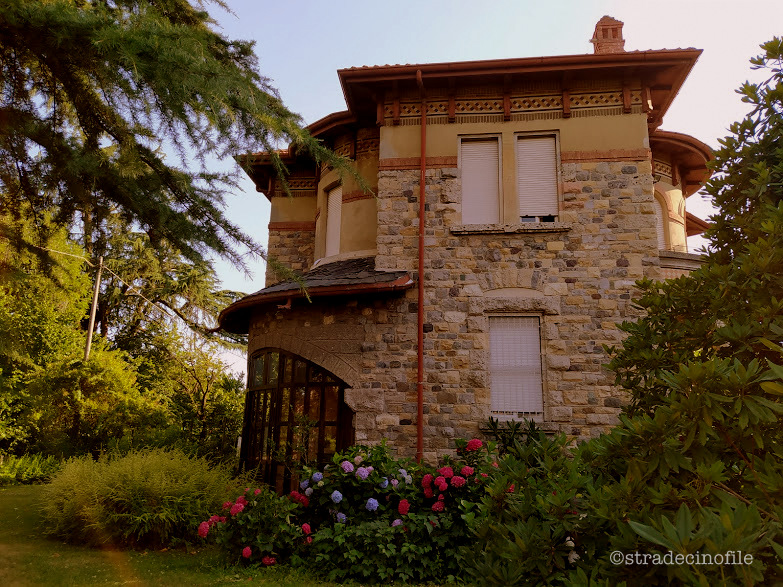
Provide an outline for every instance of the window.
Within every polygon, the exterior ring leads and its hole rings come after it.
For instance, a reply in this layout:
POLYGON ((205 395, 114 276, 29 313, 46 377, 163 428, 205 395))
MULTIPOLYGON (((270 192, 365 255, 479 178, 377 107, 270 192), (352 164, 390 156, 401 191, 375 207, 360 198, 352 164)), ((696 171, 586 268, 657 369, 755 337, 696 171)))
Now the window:
POLYGON ((540 316, 489 316, 490 344, 491 415, 499 419, 534 418, 543 416, 543 395, 540 332, 540 316))
POLYGON ((327 257, 339 254, 340 250, 341 224, 342 196, 342 186, 337 186, 327 192, 326 236, 325 251, 324 257, 327 257))
POLYGON ((500 145, 497 137, 490 138, 461 138, 460 143, 460 165, 462 184, 462 224, 496 224, 501 222, 500 207, 500 145))
POLYGON ((519 135, 516 142, 517 188, 520 222, 553 222, 558 218, 558 168, 557 143, 555 135, 519 135))
POLYGON ((654 206, 655 206, 656 226, 658 246, 659 250, 667 250, 666 239, 666 223, 668 216, 666 212, 666 208, 659 197, 656 196, 654 206))
POLYGON ((244 470, 257 469, 259 478, 281 493, 290 491, 297 484, 286 464, 291 461, 324 464, 330 461, 333 454, 349 447, 354 441, 353 412, 344 401, 345 384, 319 366, 296 355, 273 349, 266 349, 253 355, 249 366, 248 391, 246 396, 240 462, 244 470))

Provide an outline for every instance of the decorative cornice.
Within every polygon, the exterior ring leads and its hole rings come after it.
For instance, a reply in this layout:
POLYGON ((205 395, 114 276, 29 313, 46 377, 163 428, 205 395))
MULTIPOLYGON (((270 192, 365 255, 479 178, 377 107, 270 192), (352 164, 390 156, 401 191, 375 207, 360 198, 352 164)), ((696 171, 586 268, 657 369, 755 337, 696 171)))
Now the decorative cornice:
POLYGON ((349 192, 343 194, 342 201, 344 204, 347 203, 361 200, 370 199, 374 198, 374 194, 364 192, 360 190, 349 192))
POLYGON ((268 230, 289 231, 315 231, 315 221, 289 221, 287 222, 270 222, 268 226, 268 230))
MULTIPOLYGON (((419 157, 412 157, 408 158, 388 158, 379 160, 379 171, 406 170, 420 168, 421 161, 419 157)), ((426 165, 428 169, 439 168, 457 168, 457 156, 443 156, 441 157, 426 157, 426 165)))
POLYGON ((565 163, 580 162, 609 161, 635 161, 650 160, 651 156, 651 149, 643 148, 638 149, 617 149, 602 151, 561 151, 561 162, 565 163))

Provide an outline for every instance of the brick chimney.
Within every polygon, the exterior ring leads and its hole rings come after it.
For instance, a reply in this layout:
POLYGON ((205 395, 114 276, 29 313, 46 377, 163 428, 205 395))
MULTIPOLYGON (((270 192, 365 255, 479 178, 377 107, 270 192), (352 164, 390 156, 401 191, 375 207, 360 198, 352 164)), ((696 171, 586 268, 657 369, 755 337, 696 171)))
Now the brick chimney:
POLYGON ((622 34, 622 28, 624 23, 609 16, 604 16, 597 23, 593 37, 590 42, 594 44, 594 54, 607 54, 624 52, 624 40, 622 34))

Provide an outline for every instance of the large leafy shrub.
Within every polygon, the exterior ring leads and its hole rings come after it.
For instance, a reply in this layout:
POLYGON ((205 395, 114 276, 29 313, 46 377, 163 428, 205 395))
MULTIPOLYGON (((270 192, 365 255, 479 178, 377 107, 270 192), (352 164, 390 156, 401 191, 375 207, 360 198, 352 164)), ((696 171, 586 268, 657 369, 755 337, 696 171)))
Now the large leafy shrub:
POLYGON ((206 459, 190 457, 178 450, 151 450, 130 453, 124 456, 107 456, 95 462, 90 456, 69 460, 45 488, 42 507, 45 533, 68 541, 96 545, 109 544, 139 547, 168 545, 177 540, 195 540, 198 524, 222 504, 232 483, 228 469, 211 465, 206 459))
POLYGON ((61 465, 60 461, 51 456, 47 456, 39 454, 26 455, 18 456, 6 456, 0 455, 0 485, 7 484, 22 484, 41 483, 46 481, 59 470, 61 465))

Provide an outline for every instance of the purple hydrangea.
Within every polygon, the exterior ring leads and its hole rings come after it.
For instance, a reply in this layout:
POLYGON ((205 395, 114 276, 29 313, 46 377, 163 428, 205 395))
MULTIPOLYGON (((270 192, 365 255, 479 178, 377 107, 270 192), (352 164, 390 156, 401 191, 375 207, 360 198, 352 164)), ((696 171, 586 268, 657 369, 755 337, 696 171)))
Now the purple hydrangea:
POLYGON ((394 527, 402 525, 402 520, 399 518, 393 521, 391 525, 394 527))
POLYGON ((363 467, 359 467, 356 471, 356 476, 360 479, 362 480, 366 480, 370 473, 370 469, 363 467))
POLYGON ((352 473, 354 470, 354 464, 349 461, 345 460, 340 465, 342 469, 345 473, 352 473))
POLYGON ((330 497, 333 502, 333 503, 337 504, 338 503, 343 499, 343 495, 337 490, 333 491, 330 497))
POLYGON ((385 489, 388 486, 389 482, 387 478, 385 477, 383 477, 381 483, 379 484, 381 488, 385 489))
POLYGON ((299 485, 302 490, 306 489, 309 485, 309 481, 310 480, 306 479, 302 481, 301 481, 299 485))
POLYGON ((336 515, 336 519, 338 523, 344 524, 347 520, 347 516, 343 513, 339 511, 336 515))
POLYGON ((369 511, 376 511, 379 505, 378 501, 374 498, 369 498, 366 503, 365 508, 369 511))
POLYGON ((395 488, 397 487, 399 482, 398 480, 393 478, 391 481, 392 487, 395 488))
POLYGON ((322 480, 323 478, 323 474, 320 472, 316 472, 312 474, 312 479, 314 482, 318 482, 322 480))
POLYGON ((304 492, 307 497, 309 497, 312 495, 313 491, 314 490, 310 487, 309 487, 305 489, 305 492, 304 492))

